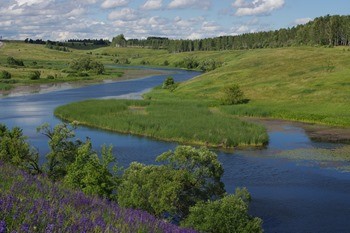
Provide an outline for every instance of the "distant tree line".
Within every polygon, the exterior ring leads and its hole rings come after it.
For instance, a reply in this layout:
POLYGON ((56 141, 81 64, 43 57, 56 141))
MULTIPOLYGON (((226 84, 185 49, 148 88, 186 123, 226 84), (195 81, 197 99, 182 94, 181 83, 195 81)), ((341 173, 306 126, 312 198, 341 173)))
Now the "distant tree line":
POLYGON ((102 39, 69 39, 68 42, 73 43, 81 43, 97 45, 103 45, 107 46, 110 45, 111 42, 109 40, 105 40, 101 38, 102 39))
MULTIPOLYGON (((123 47, 130 46, 144 47, 156 49, 166 49, 170 52, 175 52, 208 51, 231 50, 253 49, 260 48, 272 48, 305 45, 331 46, 350 45, 350 16, 344 16, 336 15, 332 16, 328 15, 323 17, 318 17, 306 24, 297 26, 290 28, 264 32, 250 33, 246 33, 241 35, 231 36, 222 36, 214 38, 210 38, 191 40, 187 40, 179 39, 175 40, 159 37, 149 37, 146 39, 133 39, 125 40, 124 36, 123 47)), ((117 45, 112 43, 112 46, 117 45)))

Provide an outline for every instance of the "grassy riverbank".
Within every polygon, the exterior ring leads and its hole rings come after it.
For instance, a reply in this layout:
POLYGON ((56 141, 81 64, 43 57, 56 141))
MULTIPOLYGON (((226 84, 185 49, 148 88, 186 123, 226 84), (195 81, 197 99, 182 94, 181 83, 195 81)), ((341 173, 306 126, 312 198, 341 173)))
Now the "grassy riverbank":
POLYGON ((217 108, 211 107, 206 102, 192 101, 145 101, 115 100, 89 100, 60 107, 55 110, 55 115, 63 119, 71 121, 77 120, 81 124, 118 132, 125 133, 148 136, 153 138, 172 141, 176 141, 184 144, 203 145, 214 147, 230 148, 238 146, 244 146, 248 145, 261 146, 268 142, 268 137, 263 127, 242 121, 229 115, 224 115, 217 111, 217 108))

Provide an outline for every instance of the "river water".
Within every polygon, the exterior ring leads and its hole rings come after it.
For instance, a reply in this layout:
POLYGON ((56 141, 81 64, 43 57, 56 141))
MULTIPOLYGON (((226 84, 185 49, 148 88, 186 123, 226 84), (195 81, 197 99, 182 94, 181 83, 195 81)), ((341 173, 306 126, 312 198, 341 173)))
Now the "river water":
MULTIPOLYGON (((233 193, 236 187, 247 187, 253 198, 250 211, 252 215, 257 216, 263 219, 265 232, 350 232, 350 173, 342 172, 336 169, 317 165, 303 161, 283 157, 273 156, 282 151, 306 148, 334 148, 342 145, 312 142, 302 129, 290 123, 278 123, 278 127, 269 128, 270 144, 264 149, 250 149, 237 151, 230 153, 217 151, 225 170, 223 180, 229 193, 233 193)), ((61 90, 46 93, 0 98, 0 123, 4 123, 9 127, 19 126, 29 138, 30 143, 38 149, 41 154, 45 154, 48 150, 46 138, 36 132, 36 127, 46 122, 54 126, 62 121, 53 116, 54 109, 58 106, 71 102, 94 98, 134 98, 139 96, 142 92, 162 83, 167 75, 160 75, 147 78, 134 80, 100 84, 78 88, 61 90)), ((96 149, 105 144, 112 144, 119 164, 126 168, 131 161, 137 161, 148 164, 154 163, 154 159, 161 153, 176 147, 177 143, 172 143, 152 140, 142 137, 123 135, 85 127, 80 127, 76 132, 78 138, 90 137, 96 149)), ((198 72, 178 70, 172 70, 176 82, 182 81, 198 76, 198 72)))

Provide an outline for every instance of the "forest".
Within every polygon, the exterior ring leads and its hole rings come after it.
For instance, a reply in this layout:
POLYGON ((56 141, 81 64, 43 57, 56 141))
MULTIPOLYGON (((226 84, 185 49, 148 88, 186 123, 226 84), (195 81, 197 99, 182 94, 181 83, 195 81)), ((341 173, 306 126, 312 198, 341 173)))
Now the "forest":
MULTIPOLYGON (((199 51, 241 50, 242 49, 273 48, 295 46, 305 45, 322 46, 342 46, 350 44, 350 16, 344 16, 336 15, 332 16, 328 15, 322 17, 318 17, 306 24, 284 29, 263 32, 249 33, 232 36, 222 36, 214 38, 209 38, 193 40, 173 39, 154 37, 149 37, 143 40, 133 39, 125 40, 125 43, 120 43, 121 48, 127 46, 132 47, 136 46, 157 49, 166 49, 172 53, 199 51)), ((112 43, 111 46, 116 45, 112 43)))

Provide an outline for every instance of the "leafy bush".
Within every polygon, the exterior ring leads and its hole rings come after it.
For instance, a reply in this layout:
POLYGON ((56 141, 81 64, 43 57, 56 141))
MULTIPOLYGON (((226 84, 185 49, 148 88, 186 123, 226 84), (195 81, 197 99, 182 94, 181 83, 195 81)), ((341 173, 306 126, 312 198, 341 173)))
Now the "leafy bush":
POLYGON ((151 63, 149 61, 143 60, 139 63, 142 65, 149 65, 151 63))
POLYGON ((237 84, 235 84, 228 87, 225 87, 223 90, 221 101, 222 104, 225 105, 230 105, 241 104, 246 102, 248 101, 244 98, 244 94, 243 92, 237 84))
POLYGON ((181 61, 176 63, 175 64, 176 67, 180 67, 188 69, 194 69, 198 68, 199 64, 199 63, 196 59, 196 57, 190 56, 186 57, 181 61))
POLYGON ((33 80, 37 80, 40 79, 41 74, 40 71, 34 71, 29 74, 29 79, 33 80))
POLYGON ((190 208, 190 213, 187 219, 181 225, 188 227, 192 227, 200 232, 217 233, 234 233, 238 232, 255 233, 259 233, 263 232, 262 227, 262 219, 251 217, 248 213, 248 207, 250 200, 250 195, 246 189, 237 189, 235 195, 228 195, 221 199, 214 201, 200 202, 190 208))
POLYGON ((115 63, 118 64, 122 64, 122 65, 126 64, 130 64, 131 62, 127 59, 129 58, 117 58, 116 60, 115 58, 115 63))
POLYGON ((92 71, 98 74, 103 74, 105 70, 104 65, 101 63, 93 60, 89 57, 83 57, 72 61, 70 64, 70 68, 77 71, 92 71))
POLYGON ((11 79, 12 75, 8 72, 4 70, 2 71, 1 71, 0 75, 0 79, 11 79))
POLYGON ((138 163, 133 163, 125 172, 122 178, 122 181, 118 189, 118 202, 123 206, 127 207, 140 208, 156 215, 169 214, 173 217, 182 218, 186 217, 189 212, 189 207, 195 205, 198 201, 215 200, 223 196, 225 190, 221 178, 223 174, 223 170, 222 166, 218 160, 216 154, 204 148, 198 149, 188 146, 178 146, 175 150, 164 153, 157 158, 157 162, 162 162, 163 165, 158 166, 154 165, 149 166, 138 163))
POLYGON ((208 59, 204 61, 203 61, 199 64, 199 68, 204 72, 208 72, 216 69, 222 66, 222 62, 217 61, 213 59, 208 59))
POLYGON ((175 83, 174 78, 170 76, 168 76, 164 81, 162 85, 162 88, 165 89, 170 89, 175 83))
POLYGON ((169 66, 170 64, 168 60, 165 60, 163 63, 164 66, 169 66))
POLYGON ((12 57, 8 57, 7 59, 7 63, 10 65, 17 66, 24 66, 24 64, 22 60, 18 60, 12 57))
POLYGON ((46 78, 52 80, 56 78, 52 75, 48 75, 46 78))

